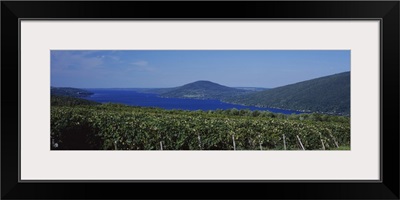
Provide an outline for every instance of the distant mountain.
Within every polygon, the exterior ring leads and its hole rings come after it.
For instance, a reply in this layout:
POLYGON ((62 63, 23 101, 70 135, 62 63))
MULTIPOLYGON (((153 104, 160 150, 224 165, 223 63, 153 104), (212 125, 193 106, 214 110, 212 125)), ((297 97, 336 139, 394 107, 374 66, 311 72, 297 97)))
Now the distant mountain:
POLYGON ((270 89, 268 88, 254 87, 235 87, 233 88, 239 89, 253 91, 262 91, 270 89))
POLYGON ((314 112, 320 112, 333 114, 350 115, 350 72, 345 72, 337 74, 314 79, 280 87, 235 97, 227 99, 228 102, 249 105, 265 107, 272 107, 285 109, 309 111, 314 112))
POLYGON ((67 87, 51 87, 51 95, 60 96, 78 97, 86 97, 92 95, 93 93, 89 91, 82 89, 67 87))
POLYGON ((168 91, 162 93, 159 95, 163 97, 174 98, 185 98, 208 99, 216 99, 223 100, 227 98, 232 98, 236 96, 247 94, 253 91, 233 88, 225 86, 215 83, 208 81, 197 81, 192 83, 191 83, 178 87, 172 89, 168 91))

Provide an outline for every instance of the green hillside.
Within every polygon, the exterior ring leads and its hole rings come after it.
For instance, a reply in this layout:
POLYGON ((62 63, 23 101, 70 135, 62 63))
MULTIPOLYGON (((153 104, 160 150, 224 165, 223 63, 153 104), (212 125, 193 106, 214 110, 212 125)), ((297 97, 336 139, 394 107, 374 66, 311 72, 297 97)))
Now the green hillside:
POLYGON ((268 90, 257 92, 228 99, 227 102, 249 105, 264 107, 272 107, 286 109, 319 112, 332 114, 349 115, 350 113, 350 72, 345 72, 337 74, 301 82, 268 90))
POLYGON ((86 97, 92 95, 93 93, 89 91, 81 89, 74 88, 68 87, 51 87, 51 95, 61 96, 78 97, 86 97))
POLYGON ((100 103, 84 99, 67 96, 65 96, 51 95, 51 106, 68 106, 87 105, 99 105, 100 103))
POLYGON ((327 116, 321 115, 320 119, 313 117, 320 114, 305 114, 288 118, 283 115, 277 115, 266 112, 254 111, 248 111, 243 114, 234 110, 226 111, 219 110, 215 111, 191 111, 158 109, 156 108, 136 107, 114 104, 94 105, 51 106, 51 135, 50 149, 55 150, 350 150, 350 118, 341 116, 327 116))
POLYGON ((208 81, 195 81, 197 82, 190 83, 166 92, 161 94, 162 97, 175 98, 185 98, 208 99, 216 99, 223 100, 227 98, 232 98, 239 95, 247 94, 252 93, 252 91, 233 88, 225 86, 215 83, 208 81))

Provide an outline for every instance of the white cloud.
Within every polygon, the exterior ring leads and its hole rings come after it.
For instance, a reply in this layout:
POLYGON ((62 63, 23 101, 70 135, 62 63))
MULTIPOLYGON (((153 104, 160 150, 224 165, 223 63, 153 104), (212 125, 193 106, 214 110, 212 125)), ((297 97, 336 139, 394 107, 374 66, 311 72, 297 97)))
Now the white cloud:
POLYGON ((147 61, 142 60, 140 61, 133 62, 130 64, 134 66, 134 68, 130 68, 131 70, 144 71, 155 71, 155 68, 151 67, 147 61))
POLYGON ((87 56, 91 53, 90 52, 84 51, 78 53, 76 52, 62 51, 58 51, 53 53, 52 69, 55 70, 88 70, 95 69, 102 66, 104 62, 101 56, 93 57, 89 57, 87 56))

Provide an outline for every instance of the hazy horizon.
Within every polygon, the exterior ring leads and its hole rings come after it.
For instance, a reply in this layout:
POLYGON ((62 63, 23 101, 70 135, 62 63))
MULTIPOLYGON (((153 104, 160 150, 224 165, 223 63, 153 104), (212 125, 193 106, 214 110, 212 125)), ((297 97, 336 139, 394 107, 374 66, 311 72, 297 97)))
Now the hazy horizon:
POLYGON ((99 88, 163 88, 176 87, 201 80, 210 81, 222 85, 232 87, 249 87, 274 88, 312 79, 350 71, 350 50, 51 50, 51 87, 99 88))

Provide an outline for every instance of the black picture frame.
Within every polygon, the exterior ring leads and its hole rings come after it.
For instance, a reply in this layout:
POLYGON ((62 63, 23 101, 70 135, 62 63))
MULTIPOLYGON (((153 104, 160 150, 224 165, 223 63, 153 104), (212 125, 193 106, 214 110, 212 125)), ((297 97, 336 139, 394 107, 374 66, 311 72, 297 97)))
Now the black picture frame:
POLYGON ((1 199, 120 199, 124 198, 145 199, 200 199, 204 198, 247 199, 261 198, 266 199, 399 199, 399 23, 399 1, 282 1, 255 1, 251 2, 231 1, 221 1, 217 2, 205 1, 200 2, 178 1, 173 2, 161 1, 114 1, 62 1, 58 2, 46 1, 1 1, 1 149, 1 199), (18 133, 20 129, 18 120, 21 111, 20 102, 20 83, 17 77, 19 65, 19 23, 21 18, 29 19, 159 19, 163 18, 189 20, 201 19, 205 20, 222 19, 333 19, 341 20, 354 19, 377 19, 381 20, 381 128, 381 144, 382 148, 381 161, 381 181, 376 182, 362 181, 353 182, 339 181, 332 182, 302 181, 288 182, 284 181, 262 182, 197 181, 175 182, 166 181, 162 182, 105 182, 101 183, 80 181, 62 182, 19 182, 19 148, 18 133))

